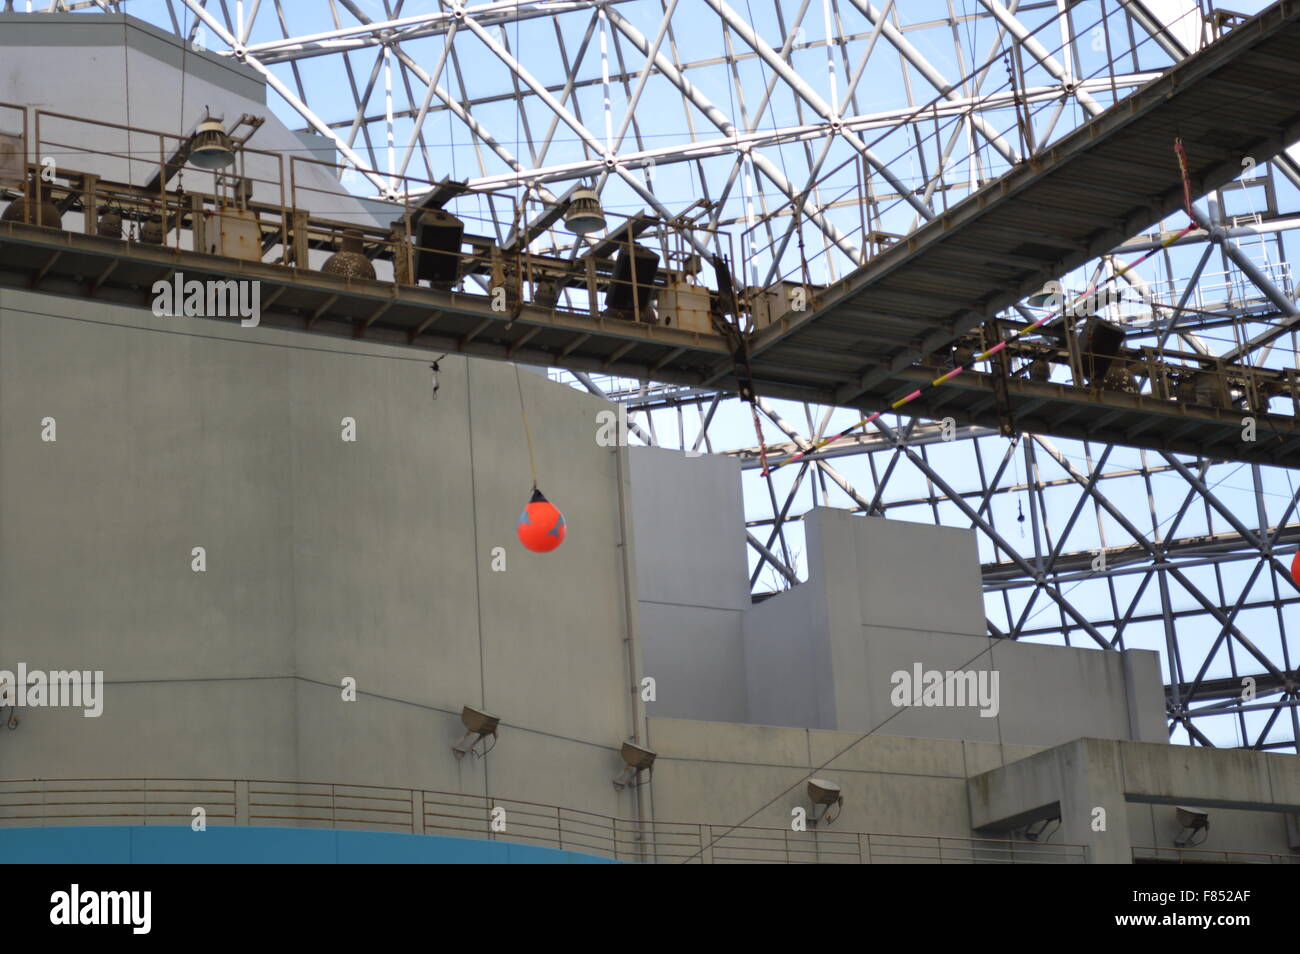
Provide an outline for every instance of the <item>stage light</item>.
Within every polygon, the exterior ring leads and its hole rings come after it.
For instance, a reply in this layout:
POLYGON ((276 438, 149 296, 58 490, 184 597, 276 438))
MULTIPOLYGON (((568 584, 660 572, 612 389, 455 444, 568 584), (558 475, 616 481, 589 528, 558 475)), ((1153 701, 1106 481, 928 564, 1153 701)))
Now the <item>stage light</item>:
POLYGON ((578 188, 573 193, 564 216, 565 225, 572 232, 579 235, 584 235, 605 230, 607 223, 600 204, 599 195, 591 188, 578 188))
POLYGON ((839 785, 826 779, 813 778, 808 780, 806 788, 807 794, 813 805, 813 810, 809 818, 809 824, 815 827, 819 822, 829 825, 841 814, 844 800, 839 785), (821 815, 817 814, 820 807, 821 815))
POLYGON ((206 170, 217 170, 230 165, 235 160, 235 153, 230 140, 221 122, 209 116, 199 124, 191 138, 188 161, 193 165, 206 170))
POLYGON ((634 781, 640 771, 652 768, 658 754, 653 751, 630 742, 625 741, 621 747, 620 754, 626 764, 626 769, 612 780, 615 788, 621 790, 631 784, 635 788, 634 781))
POLYGON ((464 706, 461 719, 468 732, 451 748, 458 759, 474 749, 477 744, 487 736, 492 736, 493 744, 482 752, 475 752, 480 758, 495 747, 496 733, 500 718, 469 706, 464 706))

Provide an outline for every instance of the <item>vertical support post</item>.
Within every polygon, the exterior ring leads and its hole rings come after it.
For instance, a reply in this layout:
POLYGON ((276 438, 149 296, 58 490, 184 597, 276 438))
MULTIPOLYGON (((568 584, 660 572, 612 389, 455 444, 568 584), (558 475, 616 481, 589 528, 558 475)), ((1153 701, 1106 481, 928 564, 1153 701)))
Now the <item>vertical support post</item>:
POLYGON ((1062 322, 1065 333, 1069 358, 1072 382, 1077 387, 1083 387, 1085 383, 1082 366, 1082 359, 1075 325, 1070 315, 1063 313, 1062 322))
POLYGON ((202 253, 208 251, 207 236, 207 223, 203 211, 204 202, 201 194, 195 193, 189 196, 190 205, 191 223, 194 251, 202 253))
POLYGON ((289 253, 289 242, 288 207, 286 206, 284 166, 284 154, 278 154, 278 177, 277 181, 280 207, 280 231, 281 257, 280 264, 287 264, 289 253))
POLYGON ((98 176, 92 173, 83 174, 82 183, 82 194, 84 225, 84 230, 87 235, 97 235, 97 199, 96 199, 98 176))
POLYGON ((23 223, 28 224, 39 224, 40 220, 39 214, 41 195, 40 162, 41 137, 40 132, 40 119, 41 111, 37 109, 36 118, 36 139, 32 157, 32 163, 28 168, 29 180, 24 185, 25 200, 23 223))
POLYGON ((309 244, 309 227, 308 222, 309 212, 295 208, 292 213, 293 221, 293 226, 291 238, 293 262, 295 267, 302 268, 308 268, 309 244))

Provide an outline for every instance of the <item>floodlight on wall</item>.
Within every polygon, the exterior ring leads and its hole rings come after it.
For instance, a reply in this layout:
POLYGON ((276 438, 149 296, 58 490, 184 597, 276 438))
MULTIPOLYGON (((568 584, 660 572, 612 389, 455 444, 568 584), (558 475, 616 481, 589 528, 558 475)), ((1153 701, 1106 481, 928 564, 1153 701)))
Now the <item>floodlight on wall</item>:
POLYGON ((1208 838, 1209 826, 1208 812, 1199 809, 1180 807, 1176 807, 1176 819, 1180 827, 1180 833, 1173 841, 1174 845, 1181 848, 1190 847, 1201 844, 1208 838), (1199 840, 1195 840, 1198 832, 1204 832, 1199 840))
POLYGON ((98 236, 121 240, 122 236, 123 218, 121 212, 113 208, 109 208, 97 218, 96 231, 98 236))
POLYGON ((830 825, 841 813, 844 802, 840 786, 834 782, 824 779, 813 778, 808 780, 806 788, 808 796, 812 803, 813 808, 809 818, 809 824, 815 827, 819 822, 830 825))
POLYGON ((1024 838, 1028 841, 1035 842, 1046 841, 1061 827, 1061 819, 1059 814, 1050 817, 1041 819, 1031 824, 1024 829, 1024 838))
POLYGON ((457 758, 463 758, 465 754, 474 750, 478 743, 488 736, 492 737, 492 745, 487 747, 481 752, 475 751, 476 756, 481 758, 495 747, 497 730, 500 718, 469 706, 464 706, 461 716, 462 722, 467 730, 466 734, 451 748, 457 758))
POLYGON ((658 754, 653 751, 630 742, 624 741, 621 747, 620 754, 626 766, 622 773, 613 779, 613 785, 620 790, 629 786, 635 787, 644 783, 636 781, 639 772, 643 770, 651 770, 658 754))
POLYGON ((222 122, 208 115, 197 127, 190 140, 188 161, 193 165, 206 170, 217 170, 230 165, 235 160, 235 152, 222 122))
POLYGON ((593 189, 582 187, 574 190, 564 216, 565 225, 572 232, 578 235, 584 235, 605 230, 607 223, 601 207, 598 193, 593 189))

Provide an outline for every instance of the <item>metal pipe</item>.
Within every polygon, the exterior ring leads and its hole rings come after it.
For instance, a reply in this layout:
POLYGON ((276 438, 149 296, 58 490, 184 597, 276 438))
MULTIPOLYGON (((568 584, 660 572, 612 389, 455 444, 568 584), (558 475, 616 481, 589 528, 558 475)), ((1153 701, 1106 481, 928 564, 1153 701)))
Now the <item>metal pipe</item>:
MULTIPOLYGON (((627 495, 630 478, 627 446, 616 446, 612 449, 615 455, 618 512, 620 531, 621 562, 626 634, 625 641, 631 697, 632 742, 639 745, 647 735, 646 713, 641 691, 642 670, 638 634, 638 618, 634 571, 632 567, 633 531, 627 505, 627 495)), ((638 824, 642 837, 642 852, 646 846, 647 805, 641 788, 652 785, 653 772, 645 783, 633 787, 638 824)))

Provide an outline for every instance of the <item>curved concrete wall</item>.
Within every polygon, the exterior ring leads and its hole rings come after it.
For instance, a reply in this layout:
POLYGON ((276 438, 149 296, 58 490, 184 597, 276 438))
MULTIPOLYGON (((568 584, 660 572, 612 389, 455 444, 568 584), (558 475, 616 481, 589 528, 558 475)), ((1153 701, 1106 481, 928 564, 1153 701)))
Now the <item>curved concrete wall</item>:
POLYGON ((88 719, 75 709, 28 709, 16 731, 0 733, 0 777, 241 777, 348 782, 504 795, 635 818, 633 795, 617 793, 609 781, 622 767, 617 748, 632 730, 617 454, 595 442, 597 399, 503 364, 445 358, 435 401, 427 362, 395 348, 314 341, 280 332, 30 293, 0 292, 0 669, 104 670, 106 683, 103 716, 88 719), (551 555, 529 554, 515 539, 515 523, 532 485, 519 401, 522 385, 544 489, 568 517, 568 540, 551 555), (465 703, 501 716, 500 744, 485 758, 455 759, 448 747, 464 733, 458 714, 465 703), (342 701, 343 677, 357 680, 358 702, 342 701), (342 440, 344 417, 356 419, 356 442, 342 440), (193 547, 206 550, 206 572, 193 571, 193 547), (45 418, 55 420, 57 441, 41 440, 45 418), (493 570, 496 547, 502 548, 505 571, 493 570))

